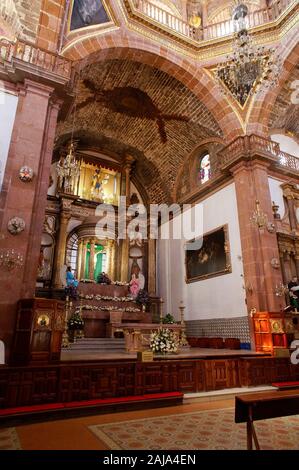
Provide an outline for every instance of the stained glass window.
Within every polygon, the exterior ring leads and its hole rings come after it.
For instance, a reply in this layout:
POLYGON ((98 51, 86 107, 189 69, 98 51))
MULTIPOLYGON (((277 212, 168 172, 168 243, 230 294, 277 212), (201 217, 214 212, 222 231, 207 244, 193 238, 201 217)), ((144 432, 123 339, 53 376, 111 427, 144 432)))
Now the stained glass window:
POLYGON ((211 177, 211 170, 210 157, 209 153, 206 153, 200 157, 199 170, 199 180, 201 184, 202 184, 208 181, 211 177))

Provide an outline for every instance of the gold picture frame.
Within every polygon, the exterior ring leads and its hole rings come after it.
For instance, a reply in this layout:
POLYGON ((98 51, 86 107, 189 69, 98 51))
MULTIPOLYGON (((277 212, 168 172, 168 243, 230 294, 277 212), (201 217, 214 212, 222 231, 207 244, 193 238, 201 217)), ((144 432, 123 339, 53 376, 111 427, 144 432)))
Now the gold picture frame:
POLYGON ((229 240, 228 225, 224 225, 204 234, 202 238, 201 237, 188 241, 185 248, 185 269, 186 275, 185 280, 187 284, 231 273, 232 272, 229 240), (197 249, 190 250, 186 248, 196 241, 200 242, 202 240, 201 246, 197 249))

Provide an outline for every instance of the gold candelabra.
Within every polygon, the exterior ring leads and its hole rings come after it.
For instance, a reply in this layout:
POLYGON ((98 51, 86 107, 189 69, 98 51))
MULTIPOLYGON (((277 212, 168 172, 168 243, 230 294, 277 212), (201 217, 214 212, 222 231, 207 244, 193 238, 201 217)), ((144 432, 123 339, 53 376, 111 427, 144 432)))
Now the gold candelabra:
POLYGON ((70 305, 69 300, 69 296, 66 296, 65 309, 65 326, 64 331, 62 337, 62 343, 61 347, 64 348, 68 348, 69 346, 68 326, 68 317, 70 305))
POLYGON ((23 266, 24 262, 24 260, 23 255, 13 249, 9 249, 7 250, 1 250, 0 253, 0 267, 1 267, 8 271, 12 271, 17 268, 23 266))
POLYGON ((186 327, 184 317, 184 311, 186 307, 184 306, 183 301, 181 301, 179 306, 181 322, 181 328, 180 345, 183 347, 190 347, 190 346, 187 340, 186 333, 186 327))

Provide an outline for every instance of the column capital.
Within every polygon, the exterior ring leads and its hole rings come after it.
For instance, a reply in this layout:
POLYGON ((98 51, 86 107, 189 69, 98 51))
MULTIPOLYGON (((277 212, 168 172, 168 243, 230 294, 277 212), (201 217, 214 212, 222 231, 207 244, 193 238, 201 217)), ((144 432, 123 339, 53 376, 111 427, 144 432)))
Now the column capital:
POLYGON ((25 79, 23 87, 27 95, 28 92, 42 96, 46 98, 48 97, 49 98, 54 91, 54 87, 49 86, 29 79, 25 79))

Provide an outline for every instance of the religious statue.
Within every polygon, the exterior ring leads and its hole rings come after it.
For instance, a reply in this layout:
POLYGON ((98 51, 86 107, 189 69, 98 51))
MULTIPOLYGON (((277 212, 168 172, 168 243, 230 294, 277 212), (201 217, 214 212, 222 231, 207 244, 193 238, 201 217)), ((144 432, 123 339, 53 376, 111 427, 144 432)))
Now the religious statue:
POLYGON ((139 230, 139 226, 137 226, 135 230, 129 232, 129 243, 131 247, 133 246, 142 247, 143 240, 142 239, 142 234, 139 230))
POLYGON ((59 161, 56 166, 58 177, 58 190, 70 194, 74 194, 75 192, 77 179, 80 174, 80 165, 79 160, 78 162, 74 153, 75 147, 73 141, 70 145, 68 154, 65 157, 61 156, 59 161))
POLYGON ((108 183, 109 175, 103 175, 100 169, 97 168, 92 178, 92 180, 91 195, 93 199, 97 199, 104 200, 104 195, 103 186, 108 183))
POLYGON ((136 260, 134 260, 131 271, 132 276, 129 284, 130 286, 130 292, 133 298, 135 299, 138 295, 139 291, 143 289, 145 284, 145 279, 136 260))

